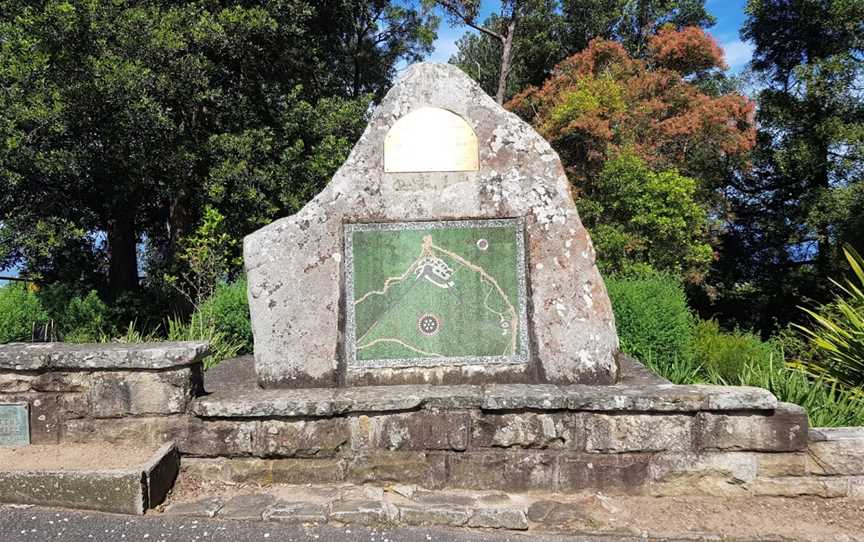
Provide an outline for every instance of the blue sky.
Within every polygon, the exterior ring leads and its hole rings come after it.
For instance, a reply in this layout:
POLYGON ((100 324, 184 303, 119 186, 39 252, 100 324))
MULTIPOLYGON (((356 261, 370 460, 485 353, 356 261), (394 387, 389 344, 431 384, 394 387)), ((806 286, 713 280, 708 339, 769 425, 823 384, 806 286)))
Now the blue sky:
MULTIPOLYGON (((739 31, 745 19, 744 8, 747 0, 707 0, 706 5, 708 9, 717 19, 717 23, 709 31, 724 49, 727 63, 733 72, 738 72, 744 68, 752 56, 752 46, 740 40, 739 31)), ((441 62, 447 62, 449 58, 456 50, 456 40, 468 29, 459 26, 453 27, 449 26, 446 20, 442 20, 438 33, 435 50, 430 57, 430 61, 441 62)), ((483 0, 482 5, 482 13, 481 20, 500 7, 499 1, 483 0)))

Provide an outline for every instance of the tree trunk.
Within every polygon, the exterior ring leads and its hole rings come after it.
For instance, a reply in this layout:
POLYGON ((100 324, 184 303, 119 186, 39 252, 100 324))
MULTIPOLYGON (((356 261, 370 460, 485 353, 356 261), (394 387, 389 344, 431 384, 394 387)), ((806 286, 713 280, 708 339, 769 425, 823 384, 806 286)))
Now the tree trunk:
POLYGON ((516 20, 514 16, 509 22, 506 35, 503 42, 498 87, 496 95, 496 101, 499 105, 503 105, 506 91, 508 75, 509 75, 512 52, 512 44, 515 32, 516 24, 516 20))
MULTIPOLYGON (((819 136, 813 144, 814 150, 814 154, 819 157, 820 162, 817 164, 814 179, 814 183, 818 190, 826 192, 830 190, 829 153, 829 143, 819 136)), ((832 259, 831 238, 831 225, 824 223, 818 227, 818 235, 819 239, 817 259, 816 264, 817 272, 820 277, 825 277, 830 275, 832 259)))
POLYGON ((647 0, 640 0, 638 4, 638 8, 636 36, 635 53, 637 57, 641 55, 643 47, 647 41, 652 26, 649 17, 649 8, 647 0))
POLYGON ((133 219, 127 215, 112 220, 108 230, 109 268, 108 274, 110 295, 115 298, 123 293, 134 291, 138 289, 137 238, 133 219))

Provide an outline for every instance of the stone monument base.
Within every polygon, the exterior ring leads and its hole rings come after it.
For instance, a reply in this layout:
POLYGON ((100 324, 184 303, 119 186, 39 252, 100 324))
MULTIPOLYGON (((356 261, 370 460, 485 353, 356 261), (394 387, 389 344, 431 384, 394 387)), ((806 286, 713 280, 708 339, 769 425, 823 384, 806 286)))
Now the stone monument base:
POLYGON ((184 459, 225 480, 294 483, 412 484, 429 489, 454 488, 503 491, 602 492, 635 495, 771 495, 864 496, 864 429, 810 429, 803 408, 778 402, 767 390, 746 387, 680 386, 664 383, 625 359, 623 381, 611 386, 507 384, 437 386, 419 385, 293 390, 257 389, 251 358, 227 361, 205 374, 205 395, 200 392, 200 346, 183 344, 158 347, 126 346, 56 347, 55 355, 45 354, 53 347, 0 346, 0 402, 29 402, 33 444, 101 442, 146 445, 174 442, 184 459))

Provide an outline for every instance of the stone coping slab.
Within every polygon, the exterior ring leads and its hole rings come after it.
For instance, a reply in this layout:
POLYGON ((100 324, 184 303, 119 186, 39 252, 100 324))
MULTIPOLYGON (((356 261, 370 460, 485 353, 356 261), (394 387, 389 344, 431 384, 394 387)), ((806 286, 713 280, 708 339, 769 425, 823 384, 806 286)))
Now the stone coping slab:
MULTIPOLYGON (((2 463, 0 467, 0 502, 9 503, 92 510, 139 515, 164 501, 179 471, 179 455, 173 442, 158 447, 129 454, 127 448, 98 444, 73 446, 75 454, 62 452, 66 445, 34 446, 25 448, 26 454, 18 454, 14 461, 2 463), (100 458, 105 460, 107 466, 92 467, 93 459, 88 458, 100 458)), ((14 451, 5 453, 15 455, 14 451)))
POLYGON ((779 401, 769 392, 762 388, 664 384, 629 386, 549 385, 509 384, 479 386, 473 385, 433 386, 427 385, 378 386, 333 389, 317 388, 302 390, 249 390, 238 393, 222 391, 197 399, 193 404, 193 414, 207 418, 327 417, 357 413, 404 411, 423 408, 442 409, 481 409, 487 411, 543 410, 678 412, 721 411, 768 411, 776 409, 779 401))
POLYGON ((810 440, 814 442, 839 441, 857 441, 861 443, 862 447, 862 454, 864 454, 864 427, 856 427, 826 427, 814 428, 810 430, 809 435, 810 440))
POLYGON ((132 344, 122 343, 99 344, 39 343, 13 343, 0 346, 0 370, 25 371, 68 370, 157 370, 190 365, 202 361, 209 353, 209 345, 205 342, 157 342, 132 344))

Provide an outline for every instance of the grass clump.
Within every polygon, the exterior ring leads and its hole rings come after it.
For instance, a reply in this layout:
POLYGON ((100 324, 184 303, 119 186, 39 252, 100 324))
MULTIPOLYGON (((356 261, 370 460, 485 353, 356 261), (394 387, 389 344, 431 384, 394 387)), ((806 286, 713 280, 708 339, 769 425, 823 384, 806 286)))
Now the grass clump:
POLYGON ((151 342, 160 340, 209 342, 211 354, 204 362, 204 369, 211 368, 220 362, 243 353, 251 353, 253 345, 248 303, 246 297, 246 283, 244 279, 233 283, 221 284, 214 290, 212 295, 201 304, 188 321, 178 316, 166 318, 163 328, 147 332, 141 330, 134 321, 130 323, 123 334, 114 336, 102 334, 101 342, 151 342))
POLYGON ((253 340, 250 315, 247 296, 247 284, 245 278, 232 283, 222 283, 217 286, 212 295, 201 304, 192 316, 190 326, 195 329, 203 330, 213 328, 213 330, 220 333, 233 344, 240 344, 240 353, 250 353, 253 349, 253 340))
POLYGON ((733 381, 747 368, 758 367, 782 357, 772 343, 764 342, 755 334, 739 330, 731 332, 723 332, 716 320, 701 320, 695 325, 693 340, 694 359, 710 377, 713 381, 733 381))
POLYGON ((834 302, 820 307, 815 310, 803 309, 811 318, 811 326, 797 326, 823 355, 807 364, 808 369, 820 376, 825 376, 846 386, 861 389, 864 385, 864 259, 849 246, 843 251, 854 275, 843 285, 836 281, 831 281, 838 290, 838 294, 834 302))
POLYGON ((168 331, 167 335, 168 341, 192 341, 209 343, 210 349, 210 354, 204 361, 204 370, 208 369, 227 359, 235 357, 243 350, 243 343, 235 338, 218 329, 214 323, 202 320, 185 323, 180 318, 169 318, 167 322, 168 331))

